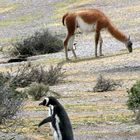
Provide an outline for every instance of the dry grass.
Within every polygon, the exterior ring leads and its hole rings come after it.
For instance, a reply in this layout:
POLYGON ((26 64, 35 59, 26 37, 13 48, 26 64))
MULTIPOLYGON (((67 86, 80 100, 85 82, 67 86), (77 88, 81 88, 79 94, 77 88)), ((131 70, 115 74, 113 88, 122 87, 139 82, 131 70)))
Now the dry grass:
POLYGON ((0 13, 3 13, 12 11, 16 9, 18 5, 16 4, 9 4, 7 5, 1 5, 0 8, 0 13))
MULTIPOLYGON (((100 68, 106 67, 110 68, 111 66, 116 67, 119 65, 123 66, 127 64, 128 65, 140 59, 140 50, 136 48, 132 54, 128 54, 126 51, 114 52, 114 54, 107 54, 103 57, 95 60, 94 56, 84 58, 80 58, 64 64, 64 68, 66 71, 66 75, 67 77, 65 83, 52 87, 51 86, 52 90, 57 91, 62 95, 61 102, 66 109, 70 117, 72 124, 74 128, 74 133, 78 135, 87 135, 87 132, 82 126, 88 127, 91 123, 92 130, 87 131, 94 137, 96 134, 102 137, 107 134, 112 134, 113 136, 117 133, 117 135, 123 134, 127 134, 132 132, 135 136, 135 132, 139 132, 139 127, 132 122, 133 113, 128 110, 126 104, 127 97, 126 88, 131 86, 140 76, 140 71, 135 71, 121 72, 108 73, 105 71, 101 73, 105 74, 109 78, 116 80, 120 80, 124 82, 123 87, 115 91, 111 92, 101 93, 101 94, 90 92, 98 76, 100 68), (117 132, 113 132, 112 128, 117 127, 117 132), (79 85, 79 88, 75 88, 79 85), (73 89, 70 87, 74 87, 73 89), (127 128, 131 128, 128 130, 127 128)), ((37 140, 51 140, 53 136, 48 136, 51 132, 49 125, 42 127, 40 133, 37 129, 37 125, 47 114, 47 108, 41 107, 38 106, 38 102, 33 101, 29 99, 26 103, 22 111, 27 113, 23 115, 24 126, 17 129, 17 133, 21 133, 34 138, 37 140), (29 118, 32 113, 35 114, 29 120, 29 118)), ((139 5, 135 5, 127 6, 126 7, 115 9, 117 8, 113 8, 109 10, 107 9, 109 16, 113 17, 114 22, 115 22, 120 26, 120 22, 123 24, 138 25, 139 21, 139 17, 133 20, 129 18, 124 21, 123 16, 117 17, 122 13, 127 15, 127 13, 139 12, 139 5)), ((59 19, 59 22, 51 23, 47 26, 55 27, 55 26, 59 27, 61 25, 60 20, 64 12, 65 12, 72 7, 84 4, 90 2, 85 0, 80 1, 78 0, 76 1, 72 0, 68 7, 67 0, 62 3, 58 3, 53 6, 57 8, 56 9, 53 19, 59 19)), ((65 60, 65 58, 45 58, 45 59, 34 61, 33 64, 44 64, 48 66, 53 63, 54 64, 65 60)), ((128 33, 132 33, 134 39, 134 34, 138 34, 137 29, 134 32, 134 28, 124 30, 128 33)), ((8 67, 1 67, 0 71, 7 71, 8 67)), ((108 5, 111 2, 116 2, 116 0, 111 1, 107 0, 105 1, 108 5)), ((87 40, 93 38, 93 36, 88 36, 84 38, 87 40)), ((106 38, 110 39, 110 35, 104 34, 106 38)), ((1 130, 4 131, 8 131, 3 127, 1 130)), ((13 66, 15 70, 18 66, 13 66)), ((123 2, 120 0, 118 0, 118 2, 123 2)))

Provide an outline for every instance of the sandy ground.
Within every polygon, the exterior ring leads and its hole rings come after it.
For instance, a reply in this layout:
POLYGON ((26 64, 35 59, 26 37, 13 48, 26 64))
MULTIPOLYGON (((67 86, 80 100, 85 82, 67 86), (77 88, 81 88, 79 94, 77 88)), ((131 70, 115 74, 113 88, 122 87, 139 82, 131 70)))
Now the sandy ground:
MULTIPOLYGON (((12 7, 14 9, 4 12, 0 8, 0 36, 1 34, 0 44, 3 48, 11 45, 11 40, 15 40, 23 36, 27 36, 43 28, 49 28, 54 34, 55 32, 64 40, 66 29, 61 24, 61 14, 65 11, 83 7, 95 7, 104 11, 112 20, 115 25, 126 34, 131 35, 134 51, 130 54, 126 51, 124 45, 111 37, 108 33, 104 32, 102 34, 104 41, 103 47, 105 56, 97 59, 94 58, 94 40, 93 42, 94 34, 76 36, 77 48, 76 52, 78 55, 78 60, 71 59, 73 60, 64 64, 63 69, 66 73, 66 77, 63 83, 50 87, 53 90, 59 93, 62 97, 60 101, 66 109, 70 117, 73 127, 75 140, 140 140, 140 126, 133 121, 133 113, 127 109, 126 103, 127 99, 127 94, 126 89, 131 87, 140 76, 140 52, 139 45, 140 41, 139 39, 140 35, 139 31, 140 17, 140 0, 112 0, 111 2, 108 0, 98 0, 87 2, 83 1, 74 3, 70 2, 69 6, 65 7, 67 3, 63 0, 46 0, 48 1, 40 0, 41 1, 35 0, 32 1, 28 0, 18 0, 14 1, 10 0, 2 0, 0 3, 8 7, 12 7), (101 74, 108 78, 121 82, 122 86, 114 91, 99 93, 94 93, 93 90, 97 77, 101 74)), ((47 125, 38 130, 36 124, 45 117, 47 116, 47 109, 38 107, 38 102, 30 100, 25 103, 25 106, 21 113, 19 113, 19 118, 23 120, 24 124, 18 126, 17 130, 12 134, 12 129, 7 135, 2 128, 1 131, 1 138, 8 140, 13 137, 17 140, 28 139, 45 140, 45 139, 49 140, 53 139, 49 125, 47 125)), ((41 63, 46 64, 47 68, 50 65, 64 60, 64 52, 41 56, 37 57, 40 58, 32 63, 41 63)), ((1 71, 10 67, 14 67, 18 64, 4 64, 0 65, 1 71)), ((70 52, 70 57, 72 56, 70 52)))

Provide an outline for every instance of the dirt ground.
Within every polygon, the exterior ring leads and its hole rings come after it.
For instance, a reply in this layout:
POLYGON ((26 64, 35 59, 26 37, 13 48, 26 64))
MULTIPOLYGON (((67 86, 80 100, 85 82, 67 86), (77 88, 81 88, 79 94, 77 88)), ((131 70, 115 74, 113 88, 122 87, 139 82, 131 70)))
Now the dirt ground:
MULTIPOLYGON (((93 34, 76 36, 77 48, 76 52, 79 58, 75 61, 70 52, 71 62, 65 62, 64 53, 63 52, 35 57, 38 59, 32 62, 34 65, 39 63, 44 64, 48 67, 53 64, 64 61, 63 69, 65 72, 66 77, 63 82, 55 86, 51 86, 50 89, 58 93, 62 96, 59 100, 65 108, 69 115, 73 128, 75 140, 140 140, 140 126, 134 122, 133 112, 127 109, 126 103, 128 98, 126 90, 132 86, 140 76, 140 45, 139 47, 140 29, 140 0, 111 0, 113 1, 105 0, 75 0, 77 1, 69 0, 46 0, 48 1, 40 0, 41 1, 35 0, 32 1, 28 0, 18 0, 14 1, 10 0, 2 0, 0 3, 4 7, 0 7, 0 36, 1 34, 0 45, 5 48, 11 45, 11 42, 23 36, 27 36, 32 33, 43 28, 49 28, 54 33, 55 33, 64 39, 66 30, 61 23, 61 18, 64 12, 78 8, 89 7, 95 7, 104 11, 111 19, 114 24, 121 30, 128 35, 130 35, 133 42, 133 53, 129 54, 123 44, 112 38, 108 33, 104 32, 102 33, 104 41, 103 46, 105 56, 97 59, 94 58, 94 47, 93 34), (93 92, 93 88, 96 83, 97 79, 100 74, 107 78, 109 78, 120 82, 122 86, 117 89, 118 90, 108 92, 98 93, 93 92)), ((47 108, 42 107, 38 107, 39 101, 34 101, 31 99, 25 102, 22 112, 18 113, 17 125, 19 127, 13 128, 9 128, 7 134, 7 130, 2 125, 0 128, 0 140, 8 140, 12 139, 21 140, 52 140, 52 134, 48 124, 37 130, 37 125, 41 120, 47 116, 47 108)), ((20 64, 15 63, 11 64, 0 64, 0 71, 5 71, 11 67, 15 67, 20 64)))

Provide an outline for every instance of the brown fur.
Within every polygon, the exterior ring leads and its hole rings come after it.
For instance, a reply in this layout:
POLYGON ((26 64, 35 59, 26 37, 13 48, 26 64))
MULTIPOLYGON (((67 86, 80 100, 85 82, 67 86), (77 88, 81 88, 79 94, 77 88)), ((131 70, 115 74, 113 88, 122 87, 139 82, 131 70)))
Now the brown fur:
POLYGON ((68 15, 68 13, 64 14, 64 15, 62 19, 62 22, 65 27, 64 19, 65 21, 65 19, 68 15))
MULTIPOLYGON (((65 24, 67 28, 68 32, 67 36, 64 42, 65 51, 66 55, 66 59, 68 59, 67 48, 68 43, 70 38, 74 35, 76 28, 78 27, 76 19, 77 16, 82 18, 84 22, 90 25, 91 24, 96 24, 95 35, 95 56, 97 56, 97 49, 98 41, 99 41, 101 37, 100 33, 102 29, 107 29, 111 35, 117 39, 118 40, 125 43, 128 39, 127 36, 120 31, 114 26, 113 26, 111 22, 106 16, 104 13, 96 9, 86 9, 78 11, 77 11, 65 14, 62 19, 63 25, 65 24)), ((100 48, 102 48, 101 46, 100 48)))
POLYGON ((117 39, 118 40, 122 42, 128 41, 126 40, 128 39, 126 35, 121 32, 116 28, 109 22, 108 27, 107 28, 111 35, 117 39))

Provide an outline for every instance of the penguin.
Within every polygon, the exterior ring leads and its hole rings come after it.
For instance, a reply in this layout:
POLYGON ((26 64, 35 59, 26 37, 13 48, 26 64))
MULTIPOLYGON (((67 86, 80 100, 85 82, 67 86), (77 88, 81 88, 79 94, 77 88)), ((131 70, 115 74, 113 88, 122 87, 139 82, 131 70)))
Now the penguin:
POLYGON ((73 132, 71 123, 66 111, 65 111, 64 107, 60 104, 56 98, 52 97, 47 97, 49 98, 45 98, 39 105, 41 105, 49 107, 49 116, 45 119, 39 123, 38 127, 39 127, 46 123, 50 122, 52 128, 54 140, 74 140, 73 132))

